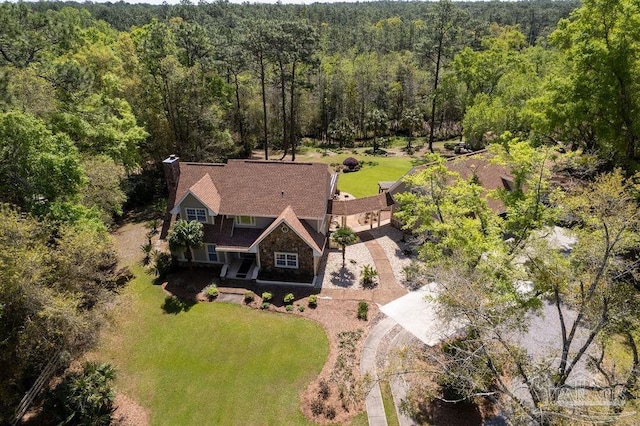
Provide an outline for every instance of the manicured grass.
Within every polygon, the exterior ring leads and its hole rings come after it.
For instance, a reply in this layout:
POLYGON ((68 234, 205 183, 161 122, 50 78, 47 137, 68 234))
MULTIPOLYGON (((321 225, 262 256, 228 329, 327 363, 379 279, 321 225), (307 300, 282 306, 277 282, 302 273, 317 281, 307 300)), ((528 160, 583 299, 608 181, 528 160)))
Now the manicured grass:
POLYGON ((311 424, 300 412, 300 394, 321 369, 328 355, 328 340, 322 328, 314 322, 288 315, 258 311, 240 306, 218 302, 183 305, 184 310, 174 314, 165 313, 161 307, 167 300, 161 287, 152 285, 150 278, 138 267, 135 271, 137 277, 128 287, 123 296, 127 302, 116 310, 114 324, 103 340, 95 358, 113 363, 118 372, 117 387, 150 411, 152 425, 251 424, 311 424))
POLYGON ((381 381, 379 384, 382 396, 386 419, 389 426, 399 426, 398 418, 396 412, 390 385, 389 381, 381 381))
POLYGON ((398 179, 414 166, 422 163, 422 159, 405 156, 390 156, 386 157, 378 156, 372 156, 345 152, 345 153, 323 157, 313 158, 312 161, 321 162, 329 164, 333 163, 337 163, 341 164, 347 157, 354 157, 360 162, 364 162, 364 166, 359 171, 350 173, 341 173, 338 179, 338 188, 342 191, 349 193, 358 198, 374 195, 378 194, 378 181, 394 181, 398 179))

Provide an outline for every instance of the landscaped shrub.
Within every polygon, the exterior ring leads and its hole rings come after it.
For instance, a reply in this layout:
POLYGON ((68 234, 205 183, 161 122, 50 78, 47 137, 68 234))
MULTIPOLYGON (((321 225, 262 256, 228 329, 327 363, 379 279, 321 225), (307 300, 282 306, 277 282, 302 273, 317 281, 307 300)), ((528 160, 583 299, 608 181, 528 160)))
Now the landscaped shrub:
POLYGON ((263 302, 269 302, 272 300, 273 296, 274 295, 270 292, 263 292, 262 295, 263 302))
POLYGON ((211 301, 213 300, 218 296, 219 292, 216 285, 214 284, 210 284, 204 288, 203 293, 208 300, 211 301))
POLYGON ((311 411, 314 416, 318 416, 324 412, 325 408, 324 401, 320 398, 315 398, 311 403, 311 411))
POLYGON ((367 155, 380 156, 385 156, 388 154, 386 150, 382 149, 379 149, 375 151, 371 148, 366 150, 363 152, 367 155))
POLYGON ((459 142, 445 142, 444 144, 444 148, 447 150, 453 151, 458 143, 459 142))
POLYGON ((167 275, 172 270, 174 266, 172 256, 168 253, 157 251, 152 252, 153 264, 151 269, 159 280, 163 280, 167 275))
POLYGON ((293 293, 289 293, 285 295, 283 299, 284 303, 289 304, 294 301, 295 297, 294 297, 293 293))
POLYGON ((270 307, 270 303, 268 302, 263 302, 261 306, 261 309, 265 310, 269 308, 270 307))
POLYGON ((298 305, 298 308, 299 312, 304 312, 305 308, 303 305, 298 305))
POLYGON ((353 157, 348 157, 343 161, 343 165, 350 171, 355 171, 359 164, 358 160, 353 157))
POLYGON ((318 395, 324 400, 328 399, 330 395, 330 389, 328 383, 323 379, 321 379, 319 383, 319 388, 318 395))
POLYGON ((114 408, 113 403, 116 395, 111 385, 115 379, 115 369, 109 364, 85 363, 83 371, 69 374, 52 390, 48 392, 45 398, 44 411, 49 419, 56 419, 56 424, 82 424, 102 426, 111 425, 114 408))
POLYGON ((289 312, 293 311, 294 307, 292 304, 290 304, 285 306, 286 311, 289 312))
POLYGON ((336 415, 336 411, 334 407, 332 406, 327 406, 324 413, 326 418, 330 420, 334 419, 336 415))
POLYGON ((375 277, 379 275, 373 266, 367 264, 362 267, 361 274, 361 284, 365 287, 372 287, 375 282, 375 277))
POLYGON ((338 354, 334 363, 330 378, 331 382, 335 384, 338 390, 338 396, 344 409, 348 411, 350 407, 354 406, 360 398, 358 382, 353 373, 357 359, 356 352, 356 347, 358 342, 362 336, 363 330, 359 329, 357 330, 338 332, 338 354))
POLYGON ((358 305, 357 318, 366 321, 368 316, 368 303, 365 301, 360 301, 358 305))
POLYGON ((247 304, 249 304, 254 301, 255 297, 254 293, 250 291, 246 291, 244 295, 244 302, 247 304))
POLYGON ((153 247, 151 243, 146 243, 140 246, 140 250, 144 253, 144 257, 141 261, 142 266, 148 266, 151 262, 151 258, 153 247))
POLYGON ((317 306, 317 295, 313 294, 314 295, 310 295, 308 299, 308 306, 311 308, 316 308, 317 306))

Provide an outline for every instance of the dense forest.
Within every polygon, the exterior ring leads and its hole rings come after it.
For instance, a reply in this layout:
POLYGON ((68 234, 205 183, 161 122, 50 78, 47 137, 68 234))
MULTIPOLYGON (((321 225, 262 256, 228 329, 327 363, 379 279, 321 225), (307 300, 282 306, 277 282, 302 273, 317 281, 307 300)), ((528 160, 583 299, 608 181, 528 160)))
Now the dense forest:
POLYGON ((0 423, 52 354, 62 346, 73 352, 89 345, 97 310, 118 283, 113 252, 106 231, 124 208, 150 202, 164 190, 154 177, 162 159, 173 153, 189 161, 222 161, 249 156, 255 148, 293 161, 301 142, 340 146, 371 143, 381 136, 422 136, 429 142, 459 138, 476 150, 506 134, 536 144, 596 154, 601 167, 619 165, 631 171, 637 167, 640 103, 639 64, 640 28, 638 4, 630 0, 540 1, 518 2, 383 2, 303 5, 207 3, 151 6, 146 4, 50 2, 0 4, 0 199, 6 220, 2 222, 0 264, 0 360, 6 367, 0 375, 0 423))

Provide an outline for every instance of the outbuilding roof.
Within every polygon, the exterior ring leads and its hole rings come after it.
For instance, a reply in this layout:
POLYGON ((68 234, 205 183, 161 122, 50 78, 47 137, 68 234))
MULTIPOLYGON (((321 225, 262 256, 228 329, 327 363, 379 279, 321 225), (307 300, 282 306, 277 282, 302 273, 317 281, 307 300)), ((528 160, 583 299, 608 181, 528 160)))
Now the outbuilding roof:
POLYGON ((388 209, 390 207, 394 204, 393 199, 389 193, 384 192, 377 195, 368 197, 345 200, 331 200, 329 204, 329 214, 336 216, 349 216, 357 214, 365 213, 388 209))
MULTIPOLYGON (((485 190, 485 197, 492 190, 503 188, 510 190, 513 183, 513 178, 509 175, 509 171, 507 167, 491 161, 492 155, 488 151, 485 150, 446 159, 445 165, 448 170, 459 174, 461 178, 467 180, 474 176, 478 182, 485 190)), ((408 191, 409 189, 403 179, 406 176, 417 173, 431 166, 431 164, 425 164, 413 168, 401 178, 387 191, 392 195, 408 191)), ((488 207, 498 214, 505 213, 505 205, 501 200, 487 196, 486 198, 488 207)))

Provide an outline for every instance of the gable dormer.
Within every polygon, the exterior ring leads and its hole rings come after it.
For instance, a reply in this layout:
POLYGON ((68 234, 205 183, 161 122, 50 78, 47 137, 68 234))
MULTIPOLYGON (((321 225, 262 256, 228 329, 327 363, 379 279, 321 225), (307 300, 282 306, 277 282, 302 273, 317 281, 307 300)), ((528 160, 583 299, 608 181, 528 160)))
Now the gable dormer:
POLYGON ((189 221, 194 220, 204 223, 214 223, 213 217, 218 215, 220 207, 220 195, 209 174, 205 174, 202 178, 187 190, 180 200, 177 201, 171 211, 172 214, 180 214, 182 218, 189 221))

